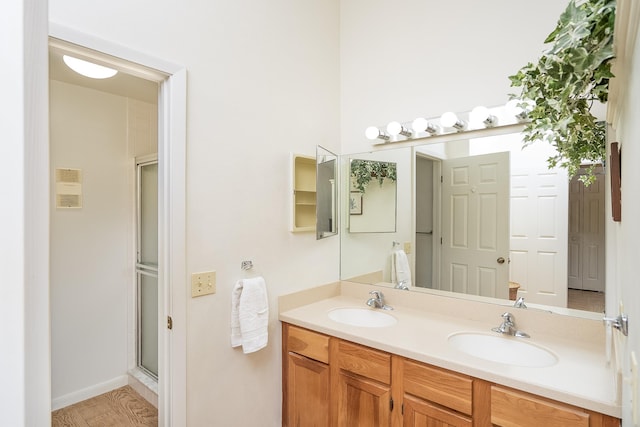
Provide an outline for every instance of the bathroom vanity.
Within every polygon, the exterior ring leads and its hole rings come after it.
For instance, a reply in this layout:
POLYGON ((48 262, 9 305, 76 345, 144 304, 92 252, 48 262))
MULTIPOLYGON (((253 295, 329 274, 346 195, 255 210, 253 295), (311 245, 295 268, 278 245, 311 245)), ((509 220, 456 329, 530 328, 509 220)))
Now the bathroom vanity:
POLYGON ((578 319, 530 310, 523 310, 429 295, 424 295, 353 283, 343 282, 281 297, 279 302, 283 336, 283 426, 343 426, 347 425, 378 426, 618 426, 620 414, 614 377, 607 365, 604 355, 603 327, 588 319, 578 319), (467 354, 449 344, 449 340, 461 332, 491 336, 490 327, 500 323, 500 314, 507 309, 513 313, 519 328, 529 333, 533 338, 503 338, 515 340, 525 339, 553 355, 554 361, 537 366, 526 361, 501 363, 467 354), (332 320, 327 314, 337 309, 374 310, 364 305, 371 289, 382 290, 394 310, 386 311, 396 322, 382 326, 357 326, 332 320), (550 332, 548 326, 558 322, 564 323, 550 332))

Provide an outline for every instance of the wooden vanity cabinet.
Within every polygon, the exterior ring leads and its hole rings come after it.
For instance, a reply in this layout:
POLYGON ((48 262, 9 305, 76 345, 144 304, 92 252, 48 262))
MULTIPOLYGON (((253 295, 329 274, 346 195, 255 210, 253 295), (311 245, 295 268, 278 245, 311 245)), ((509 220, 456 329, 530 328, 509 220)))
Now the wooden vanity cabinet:
POLYGON ((329 357, 329 337, 325 335, 283 323, 283 426, 298 427, 330 427, 330 380, 329 357))
POLYGON ((489 427, 493 426, 512 427, 620 427, 619 419, 479 379, 301 328, 283 323, 283 426, 301 426, 434 427, 489 427))
POLYGON ((338 339, 332 339, 330 345, 333 425, 340 427, 347 426, 358 426, 383 427, 391 425, 391 411, 393 407, 391 396, 391 354, 338 339))

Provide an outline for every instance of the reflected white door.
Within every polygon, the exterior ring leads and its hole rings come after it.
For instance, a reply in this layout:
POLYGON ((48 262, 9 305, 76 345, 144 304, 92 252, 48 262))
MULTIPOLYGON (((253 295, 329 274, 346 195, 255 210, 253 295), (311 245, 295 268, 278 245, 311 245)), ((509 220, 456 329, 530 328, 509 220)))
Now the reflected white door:
POLYGON ((604 273, 605 265, 605 226, 604 215, 605 211, 604 184, 604 175, 601 168, 597 172, 596 181, 587 187, 576 177, 571 180, 569 200, 569 243, 568 284, 569 288, 605 292, 605 277, 604 273))
POLYGON ((443 290, 508 299, 509 263, 509 152, 498 153, 461 158, 443 161, 442 214, 442 272, 440 287, 443 290))
POLYGON ((512 171, 511 182, 511 227, 510 250, 511 264, 510 280, 520 283, 519 296, 524 296, 527 302, 566 307, 567 303, 567 262, 568 182, 566 170, 558 168, 550 170, 545 167, 535 168, 520 168, 512 171))

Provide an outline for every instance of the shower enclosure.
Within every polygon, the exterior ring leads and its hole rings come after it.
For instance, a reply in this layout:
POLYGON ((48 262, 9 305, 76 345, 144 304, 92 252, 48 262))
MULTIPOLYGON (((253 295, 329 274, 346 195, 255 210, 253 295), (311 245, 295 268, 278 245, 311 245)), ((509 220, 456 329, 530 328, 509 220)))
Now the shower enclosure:
POLYGON ((136 253, 137 329, 137 366, 153 378, 158 379, 158 167, 157 158, 137 161, 137 248, 136 253))

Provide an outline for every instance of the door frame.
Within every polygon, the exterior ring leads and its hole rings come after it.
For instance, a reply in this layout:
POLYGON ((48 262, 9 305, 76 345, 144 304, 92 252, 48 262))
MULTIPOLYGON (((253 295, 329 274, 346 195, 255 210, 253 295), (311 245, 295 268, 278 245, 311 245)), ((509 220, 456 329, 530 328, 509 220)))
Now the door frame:
MULTIPOLYGON (((418 158, 426 159, 433 162, 432 215, 432 246, 431 275, 432 289, 441 289, 441 253, 442 247, 440 242, 442 235, 441 223, 442 187, 442 162, 447 159, 432 153, 413 150, 412 161, 413 162, 412 169, 417 172, 418 158)), ((418 211, 415 208, 412 220, 416 262, 417 264, 417 217, 418 211)), ((418 187, 417 178, 417 173, 413 173, 413 182, 414 191, 413 198, 413 204, 416 205, 418 187)))
POLYGON ((159 279, 160 319, 172 318, 173 327, 169 331, 162 321, 159 326, 159 361, 158 406, 159 426, 186 425, 186 215, 186 68, 114 43, 50 22, 48 37, 78 46, 81 51, 92 50, 104 61, 104 54, 109 56, 113 66, 136 76, 157 81, 160 87, 158 102, 158 120, 159 202, 158 221, 159 279))

